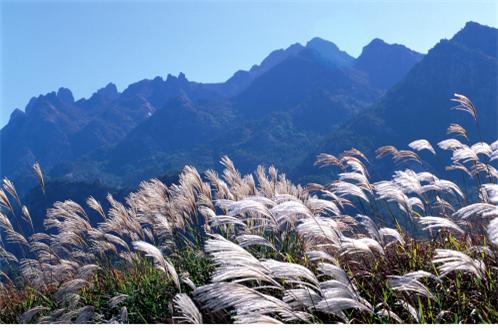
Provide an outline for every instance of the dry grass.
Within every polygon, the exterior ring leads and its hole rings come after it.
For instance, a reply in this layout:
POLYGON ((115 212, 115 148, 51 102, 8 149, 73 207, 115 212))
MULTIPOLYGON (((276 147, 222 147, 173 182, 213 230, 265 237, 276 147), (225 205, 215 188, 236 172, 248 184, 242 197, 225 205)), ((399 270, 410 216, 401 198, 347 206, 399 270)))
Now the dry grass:
MULTIPOLYGON (((0 322, 7 323, 331 323, 498 323, 498 206, 498 173, 492 165, 498 158, 498 141, 491 144, 479 141, 470 146, 454 138, 439 142, 436 146, 453 154, 448 170, 460 171, 467 180, 459 184, 438 176, 422 168, 426 163, 424 156, 440 155, 429 141, 419 139, 408 145, 413 150, 399 150, 392 146, 381 147, 377 152, 379 158, 391 155, 396 165, 405 167, 383 181, 372 182, 368 170, 366 156, 354 149, 337 156, 321 154, 316 164, 340 169, 337 179, 327 185, 309 184, 306 188, 293 184, 274 168, 258 168, 255 174, 241 175, 228 157, 221 159, 225 169, 221 175, 209 170, 203 177, 192 167, 185 167, 177 184, 167 187, 156 179, 144 182, 121 203, 108 195, 110 210, 104 210, 99 202, 90 197, 87 206, 96 211, 99 218, 92 221, 83 207, 71 201, 58 202, 48 211, 44 223, 47 233, 34 233, 28 208, 23 206, 12 183, 6 179, 0 194, 0 258, 4 271, 0 276, 0 322)), ((477 122, 478 114, 469 99, 457 95, 458 109, 468 112, 477 122)), ((453 123, 448 132, 468 139, 465 129, 453 123)), ((44 190, 43 176, 39 164, 34 169, 44 190)))

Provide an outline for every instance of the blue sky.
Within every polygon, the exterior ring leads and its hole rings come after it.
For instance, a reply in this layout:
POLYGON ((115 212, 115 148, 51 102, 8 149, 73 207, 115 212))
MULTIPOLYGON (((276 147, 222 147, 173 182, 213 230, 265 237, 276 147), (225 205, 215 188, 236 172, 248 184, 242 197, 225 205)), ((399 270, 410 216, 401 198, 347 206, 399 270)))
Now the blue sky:
POLYGON ((318 36, 334 42, 342 49, 356 57, 371 39, 378 37, 390 43, 401 43, 420 52, 425 52, 442 38, 449 38, 470 20, 497 27, 497 7, 496 0, 454 1, 423 0, 415 1, 276 1, 56 1, 1 1, 1 45, 0 126, 5 125, 13 108, 23 109, 32 96, 56 90, 61 86, 70 88, 76 98, 88 97, 97 89, 112 81, 122 90, 130 83, 146 78, 184 72, 189 80, 208 82, 224 81, 237 69, 249 69, 252 64, 258 63, 272 50, 285 47, 296 42, 304 43, 313 37, 318 36))

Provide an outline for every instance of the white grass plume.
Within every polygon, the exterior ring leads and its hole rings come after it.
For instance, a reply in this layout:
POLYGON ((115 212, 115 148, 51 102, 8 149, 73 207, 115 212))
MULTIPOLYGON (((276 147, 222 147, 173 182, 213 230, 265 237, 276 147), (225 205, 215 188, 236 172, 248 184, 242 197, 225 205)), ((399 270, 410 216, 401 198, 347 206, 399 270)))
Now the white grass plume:
POLYGON ((487 234, 490 241, 496 246, 498 246, 498 217, 493 219, 489 222, 487 229, 487 234))
POLYGON ((119 305, 123 303, 127 300, 129 296, 125 294, 118 294, 114 296, 109 300, 109 305, 111 308, 115 308, 119 306, 119 305))
POLYGON ((409 275, 405 275, 403 276, 388 276, 388 284, 393 290, 407 292, 412 292, 433 299, 434 297, 430 290, 416 278, 409 275))
POLYGON ((9 180, 9 179, 5 178, 3 180, 3 186, 6 191, 15 199, 19 206, 21 206, 21 201, 13 183, 9 180))
POLYGON ((43 173, 40 164, 37 162, 34 163, 33 168, 35 174, 38 179, 40 186, 42 189, 43 193, 45 193, 45 183, 43 173))
POLYGON ((7 196, 3 190, 4 189, 0 189, 0 207, 2 207, 2 206, 7 209, 12 213, 10 214, 14 214, 14 210, 7 196))
POLYGON ((22 314, 20 319, 21 321, 21 323, 25 324, 31 322, 33 318, 34 317, 39 313, 50 310, 48 307, 40 306, 35 306, 22 314))
POLYGON ((146 253, 146 257, 147 256, 151 257, 154 261, 156 268, 164 272, 169 275, 175 284, 178 289, 181 289, 178 275, 175 268, 171 263, 167 261, 159 249, 153 245, 143 241, 133 241, 133 247, 137 250, 146 253))
POLYGON ((411 148, 416 151, 428 150, 429 151, 433 154, 437 154, 436 153, 434 149, 430 143, 426 140, 424 139, 420 139, 412 142, 408 145, 411 148))
POLYGON ((418 220, 421 224, 425 225, 424 230, 429 230, 434 228, 437 229, 447 229, 452 230, 460 234, 464 234, 465 233, 463 229, 451 220, 446 218, 431 216, 426 216, 418 218, 418 220))
POLYGON ((436 253, 431 263, 437 264, 441 264, 438 267, 439 272, 441 272, 441 277, 443 277, 449 273, 456 271, 460 271, 474 274, 476 276, 479 278, 483 278, 485 274, 486 269, 485 265, 483 261, 473 259, 464 253, 458 251, 447 249, 436 249, 435 252, 436 253))
POLYGON ((454 98, 450 100, 456 102, 458 102, 457 106, 454 106, 453 109, 464 111, 472 116, 474 120, 477 120, 477 111, 470 99, 463 95, 455 93, 454 98))
POLYGON ((258 235, 247 234, 236 236, 236 240, 242 248, 253 246, 264 246, 269 247, 275 250, 275 247, 266 239, 265 238, 258 235))
POLYGON ((203 322, 202 316, 198 309, 194 303, 188 295, 183 293, 178 293, 180 294, 176 294, 173 300, 175 309, 177 311, 181 314, 173 317, 173 319, 181 323, 196 324, 202 324, 203 322))
POLYGON ((313 272, 301 265, 293 263, 283 262, 269 259, 267 260, 263 260, 261 264, 270 271, 269 273, 272 278, 277 279, 282 279, 286 283, 294 283, 312 287, 317 288, 319 284, 318 280, 315 276, 313 272))
POLYGON ((301 322, 307 322, 309 319, 309 314, 294 309, 286 303, 275 297, 261 293, 255 290, 239 284, 231 283, 214 283, 200 287, 194 291, 194 296, 198 302, 202 303, 204 308, 214 311, 218 311, 222 309, 234 308, 237 316, 245 318, 258 317, 262 315, 276 315, 284 322, 290 322, 294 321, 301 322))
POLYGON ((453 123, 452 125, 451 123, 447 130, 447 134, 454 133, 452 134, 460 135, 466 139, 468 139, 467 131, 460 125, 458 124, 453 123))
POLYGON ((216 269, 212 276, 212 282, 220 282, 230 280, 240 282, 251 280, 263 281, 271 283, 279 288, 280 284, 269 275, 269 270, 261 264, 261 262, 243 248, 219 235, 213 235, 212 239, 207 240, 204 248, 206 252, 213 258, 216 269))

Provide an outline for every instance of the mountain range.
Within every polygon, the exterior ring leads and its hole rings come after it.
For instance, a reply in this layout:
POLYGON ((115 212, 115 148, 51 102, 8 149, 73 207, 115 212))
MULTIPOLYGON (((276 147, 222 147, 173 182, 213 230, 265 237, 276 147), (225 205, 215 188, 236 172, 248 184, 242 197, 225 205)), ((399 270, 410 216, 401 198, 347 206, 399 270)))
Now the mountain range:
POLYGON ((478 108, 482 135, 490 139, 497 138, 497 47, 498 33, 497 29, 470 22, 449 40, 442 40, 424 55, 397 44, 388 44, 379 39, 373 39, 356 59, 328 41, 316 37, 304 45, 296 44, 271 53, 259 64, 246 71, 238 71, 224 83, 201 83, 190 81, 182 74, 138 81, 120 93, 112 82, 87 99, 75 100, 70 90, 66 88, 32 98, 23 111, 14 109, 7 125, 0 132, 1 156, 0 175, 9 177, 26 190, 36 182, 30 170, 35 161, 39 161, 48 178, 73 182, 91 182, 97 180, 114 187, 133 186, 143 179, 177 172, 187 163, 202 169, 217 168, 220 157, 227 154, 241 171, 250 172, 259 164, 273 164, 297 179, 312 178, 321 174, 312 164, 319 152, 335 153, 354 147, 371 154, 373 150, 383 144, 398 144, 403 147, 413 139, 426 138, 432 140, 442 138, 449 123, 460 121, 472 131, 473 125, 465 117, 450 110, 452 93, 461 93, 471 98, 478 108))

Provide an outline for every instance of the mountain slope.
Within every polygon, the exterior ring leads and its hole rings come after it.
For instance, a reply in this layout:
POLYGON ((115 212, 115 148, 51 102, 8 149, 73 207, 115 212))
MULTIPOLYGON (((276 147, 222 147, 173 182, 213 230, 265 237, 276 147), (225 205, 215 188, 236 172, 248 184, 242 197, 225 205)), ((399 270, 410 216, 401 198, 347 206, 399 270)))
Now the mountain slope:
POLYGON ((296 173, 318 173, 311 166, 318 153, 323 152, 335 154, 352 147, 368 152, 370 156, 377 147, 388 144, 394 144, 401 148, 407 148, 407 144, 416 139, 426 138, 434 144, 446 137, 446 129, 450 123, 459 123, 465 127, 474 141, 479 137, 475 124, 469 115, 451 109, 455 104, 450 101, 454 93, 464 94, 473 101, 478 110, 478 118, 484 140, 493 141, 497 139, 498 114, 497 93, 498 61, 495 52, 498 35, 498 30, 473 23, 469 23, 450 40, 442 40, 410 71, 404 80, 392 89, 376 104, 366 111, 353 118, 323 141, 319 147, 311 153, 296 173))
MULTIPOLYGON (((316 148, 319 141, 345 121, 379 98, 384 91, 370 87, 365 74, 352 67, 353 59, 330 42, 314 39, 297 53, 284 55, 281 51, 272 61, 265 60, 262 65, 272 63, 272 67, 259 74, 249 86, 237 96, 227 99, 222 98, 205 100, 178 97, 136 127, 116 146, 96 155, 89 155, 78 167, 78 171, 70 170, 71 175, 94 171, 98 168, 109 177, 126 182, 134 182, 173 169, 179 170, 186 164, 192 164, 201 169, 216 167, 221 156, 228 155, 237 163, 241 170, 249 171, 259 164, 273 164, 284 170, 290 170, 301 162, 309 150, 316 148)), ((286 52, 296 47, 292 45, 286 52)))
POLYGON ((373 39, 368 45, 364 47, 362 53, 354 62, 354 67, 366 73, 372 86, 381 89, 389 88, 402 79, 413 66, 423 58, 422 54, 413 51, 402 45, 394 44, 390 45, 379 39, 373 39))

